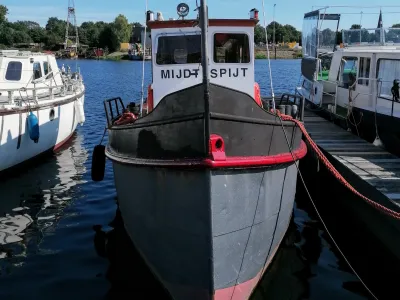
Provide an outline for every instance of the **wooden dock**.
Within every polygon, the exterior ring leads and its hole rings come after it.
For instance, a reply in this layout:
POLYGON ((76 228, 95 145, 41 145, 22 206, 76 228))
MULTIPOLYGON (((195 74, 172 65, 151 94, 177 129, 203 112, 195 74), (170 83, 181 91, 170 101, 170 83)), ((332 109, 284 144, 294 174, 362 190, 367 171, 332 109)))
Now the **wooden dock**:
MULTIPOLYGON (((400 207, 400 158, 389 153, 383 149, 375 146, 310 111, 306 110, 304 118, 304 124, 308 132, 317 145, 326 153, 328 153, 331 162, 340 172, 344 170, 356 181, 364 181, 374 188, 390 201, 384 206, 393 206, 389 204, 394 204, 400 207)), ((351 180, 347 180, 352 184, 351 180)))

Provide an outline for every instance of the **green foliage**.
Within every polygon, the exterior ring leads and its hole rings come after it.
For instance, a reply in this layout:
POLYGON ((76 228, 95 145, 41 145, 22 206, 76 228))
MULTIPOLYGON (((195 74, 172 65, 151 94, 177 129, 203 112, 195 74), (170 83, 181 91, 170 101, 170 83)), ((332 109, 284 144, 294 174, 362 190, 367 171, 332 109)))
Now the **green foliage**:
POLYGON ((400 23, 396 24, 394 24, 393 23, 392 28, 400 28, 400 23))
POLYGON ((8 10, 6 6, 2 5, 0 5, 0 24, 1 24, 7 21, 6 15, 8 14, 8 10))
POLYGON ((121 15, 117 16, 113 23, 111 27, 112 29, 112 38, 116 44, 129 42, 131 34, 132 34, 132 27, 129 23, 126 17, 120 14, 121 15))
POLYGON ((357 24, 353 24, 350 29, 361 29, 361 25, 357 24))
POLYGON ((267 55, 263 53, 256 53, 255 55, 255 59, 267 59, 267 55))
MULTIPOLYGON (((8 8, 0 4, 0 44, 3 47, 11 47, 18 43, 42 43, 45 49, 52 50, 56 50, 60 49, 65 41, 66 27, 66 21, 53 17, 49 18, 45 27, 41 27, 38 23, 31 21, 25 21, 7 22, 6 16, 8 12, 8 8)), ((87 45, 90 47, 95 47, 106 48, 110 51, 115 51, 119 49, 120 43, 129 42, 132 32, 132 26, 143 26, 137 22, 129 23, 127 19, 124 15, 118 15, 114 21, 110 23, 102 22, 83 22, 78 28, 78 32, 80 44, 87 45)), ((69 30, 69 36, 75 36, 74 28, 70 25, 69 30)), ((75 41, 68 41, 69 45, 75 41)))
MULTIPOLYGON (((271 22, 267 27, 268 43, 272 43, 274 39, 274 23, 275 25, 275 43, 288 42, 301 42, 301 32, 291 25, 282 25, 277 22, 271 22)), ((262 43, 266 44, 266 36, 264 28, 258 24, 255 28, 254 42, 257 44, 262 43)))
POLYGON ((13 44, 14 42, 14 34, 15 30, 3 23, 4 24, 0 25, 0 44, 2 44, 6 46, 9 46, 13 44))
POLYGON ((265 31, 263 27, 261 25, 257 24, 254 31, 254 42, 257 44, 261 43, 265 43, 266 41, 265 31))

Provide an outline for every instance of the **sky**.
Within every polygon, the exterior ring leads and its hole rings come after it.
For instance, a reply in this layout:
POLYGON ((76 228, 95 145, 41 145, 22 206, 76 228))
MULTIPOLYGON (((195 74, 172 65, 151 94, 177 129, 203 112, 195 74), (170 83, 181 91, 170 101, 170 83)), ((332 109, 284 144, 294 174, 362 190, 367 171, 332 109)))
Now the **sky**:
MULTIPOLYGON (((145 0, 75 0, 76 15, 78 24, 87 21, 102 21, 111 22, 119 14, 124 14, 130 22, 137 22, 144 23, 145 17, 145 0)), ((1 4, 9 8, 8 21, 25 20, 35 21, 44 27, 49 17, 53 16, 63 19, 67 19, 68 0, 1 0, 1 4)), ((274 3, 276 3, 275 12, 275 20, 280 23, 292 25, 301 31, 304 13, 330 4, 337 6, 347 6, 350 2, 346 0, 329 0, 332 2, 317 0, 274 0, 270 1, 265 0, 265 12, 267 24, 274 19, 274 3)), ((342 15, 341 28, 348 28, 353 24, 361 23, 363 28, 376 28, 379 15, 379 8, 376 0, 352 0, 351 6, 364 6, 355 8, 331 7, 327 13, 351 13, 342 15), (361 18, 361 10, 363 13, 361 18)), ((262 0, 208 0, 209 18, 248 18, 248 12, 253 8, 258 8, 259 12, 261 25, 264 23, 262 5, 262 0)), ((191 12, 188 17, 196 18, 196 12, 192 12, 196 6, 196 0, 148 0, 148 8, 154 12, 161 11, 165 19, 171 18, 177 18, 176 7, 180 2, 186 2, 189 6, 191 12)), ((383 26, 388 27, 395 23, 400 23, 400 0, 380 0, 379 4, 392 7, 382 7, 383 19, 383 26)))

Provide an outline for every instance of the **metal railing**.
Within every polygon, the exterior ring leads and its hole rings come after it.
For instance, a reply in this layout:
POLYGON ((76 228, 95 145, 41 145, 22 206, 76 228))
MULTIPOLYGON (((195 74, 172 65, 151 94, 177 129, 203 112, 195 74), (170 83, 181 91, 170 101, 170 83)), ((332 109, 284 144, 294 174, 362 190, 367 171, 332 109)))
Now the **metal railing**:
POLYGON ((387 46, 400 45, 400 28, 363 28, 359 29, 351 29, 342 31, 342 41, 345 46, 387 46))
MULTIPOLYGON (((304 115, 305 100, 303 96, 299 94, 283 93, 280 98, 276 103, 276 107, 278 108, 280 106, 297 105, 299 109, 298 113, 296 118, 300 120, 301 121, 303 121, 304 115)), ((268 111, 272 108, 272 104, 269 102, 272 102, 272 97, 264 97, 262 98, 263 108, 268 111)), ((285 113, 284 111, 281 113, 285 113)))
POLYGON ((107 127, 110 127, 116 119, 120 117, 124 112, 125 110, 125 106, 121 98, 119 97, 114 97, 116 98, 111 98, 103 101, 107 122, 107 127))
POLYGON ((7 92, 8 104, 11 105, 16 105, 16 103, 22 106, 22 102, 26 102, 33 101, 36 105, 42 98, 48 98, 50 100, 54 99, 54 96, 64 97, 65 95, 76 92, 77 89, 81 89, 82 79, 75 80, 65 76, 60 71, 58 72, 51 71, 44 77, 38 79, 42 80, 33 80, 33 74, 28 82, 24 87, 16 88, 0 88, 0 92, 7 92), (62 84, 57 83, 56 78, 57 74, 61 76, 57 77, 61 79, 62 84), (38 84, 44 84, 48 86, 39 87, 35 86, 38 84), (37 93, 40 91, 49 91, 42 93, 37 93), (28 87, 29 84, 33 84, 33 87, 28 87), (30 90, 33 93, 29 94, 30 90), (14 95, 17 94, 17 97, 14 95))
POLYGON ((353 84, 349 89, 350 93, 349 95, 353 102, 354 101, 355 101, 357 97, 361 95, 366 96, 370 96, 374 98, 375 102, 375 111, 377 110, 378 98, 383 100, 390 101, 392 102, 390 116, 393 117, 394 109, 394 105, 396 102, 393 98, 391 99, 382 96, 381 90, 382 88, 382 83, 390 83, 393 81, 383 80, 379 78, 369 78, 359 77, 353 84), (376 86, 375 93, 362 93, 352 89, 352 87, 357 85, 360 80, 376 81, 376 86), (353 92, 355 92, 355 97, 352 97, 353 92))

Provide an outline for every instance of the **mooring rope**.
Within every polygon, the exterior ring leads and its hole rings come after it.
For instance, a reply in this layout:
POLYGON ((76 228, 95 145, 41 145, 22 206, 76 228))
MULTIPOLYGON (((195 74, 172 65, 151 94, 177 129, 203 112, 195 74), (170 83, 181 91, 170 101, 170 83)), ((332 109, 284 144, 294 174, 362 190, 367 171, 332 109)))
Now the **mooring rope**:
POLYGON ((322 152, 319 148, 317 144, 311 138, 302 122, 290 116, 282 114, 278 110, 277 112, 281 120, 294 122, 299 128, 303 134, 307 142, 308 142, 312 149, 334 177, 348 189, 367 203, 383 213, 397 220, 400 220, 400 213, 390 209, 370 199, 362 194, 353 187, 336 169, 330 162, 322 152))
MULTIPOLYGON (((306 137, 307 141, 311 141, 313 150, 318 150, 316 155, 323 157, 327 161, 326 157, 323 154, 319 149, 317 145, 313 142, 311 138, 308 134, 302 122, 293 118, 290 116, 280 114, 278 109, 277 113, 280 115, 280 121, 281 125, 286 141, 299 175, 306 192, 325 231, 328 235, 343 258, 349 267, 365 288, 370 294, 374 299, 378 300, 377 296, 371 291, 361 277, 355 270, 336 242, 329 230, 317 208, 315 203, 308 189, 299 167, 297 159, 290 144, 286 131, 283 124, 283 120, 288 121, 292 121, 299 127, 302 132, 306 137)), ((328 164, 332 167, 330 170, 334 170, 341 176, 332 165, 328 160, 328 164)), ((347 182, 344 178, 342 179, 347 182)))

